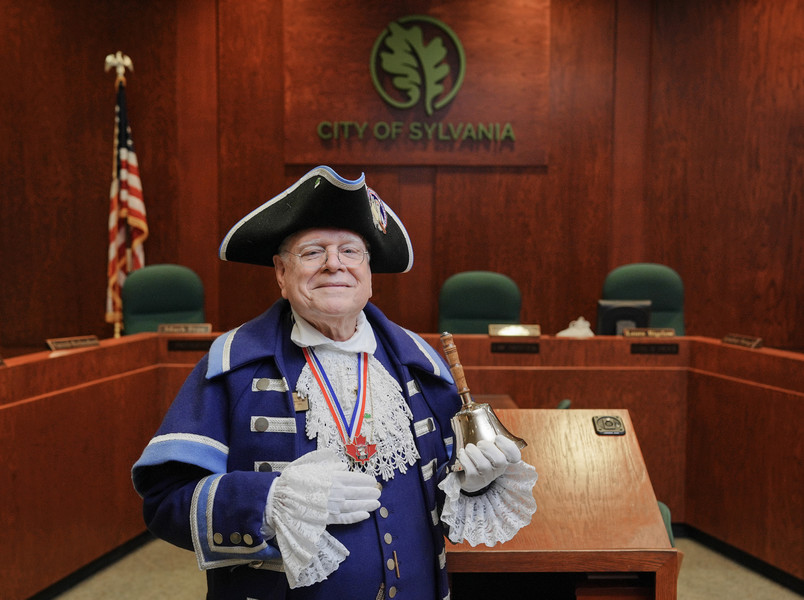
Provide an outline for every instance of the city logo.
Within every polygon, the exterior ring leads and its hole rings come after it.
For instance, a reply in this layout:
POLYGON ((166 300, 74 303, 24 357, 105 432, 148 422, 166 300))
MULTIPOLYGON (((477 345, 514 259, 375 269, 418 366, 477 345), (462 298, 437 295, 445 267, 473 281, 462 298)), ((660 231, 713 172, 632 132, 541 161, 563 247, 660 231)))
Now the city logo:
POLYGON ((392 107, 405 110, 420 106, 428 117, 450 103, 459 91, 465 75, 465 54, 460 41, 454 32, 440 20, 426 15, 411 15, 391 22, 378 36, 371 51, 370 70, 373 84, 381 98, 392 107))

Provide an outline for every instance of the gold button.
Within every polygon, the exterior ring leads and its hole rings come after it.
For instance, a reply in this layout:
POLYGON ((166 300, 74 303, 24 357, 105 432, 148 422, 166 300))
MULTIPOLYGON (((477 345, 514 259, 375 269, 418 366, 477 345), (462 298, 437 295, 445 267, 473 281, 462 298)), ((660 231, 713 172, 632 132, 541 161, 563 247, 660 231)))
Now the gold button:
POLYGON ((388 569, 393 571, 395 568, 395 562, 393 558, 389 558, 387 561, 387 567, 388 569))
POLYGON ((388 517, 389 513, 389 512, 386 507, 381 507, 379 512, 380 512, 381 517, 386 518, 388 517))
POLYGON ((223 535, 219 533, 215 533, 213 537, 213 541, 217 544, 222 544, 224 540, 223 535))
POLYGON ((253 544, 253 537, 249 534, 245 534, 242 539, 244 544, 249 545, 249 546, 253 544))
POLYGON ((230 536, 230 542, 235 545, 239 544, 242 540, 241 534, 237 532, 233 532, 230 536))
POLYGON ((393 586, 389 588, 389 598, 393 598, 396 596, 397 592, 397 590, 395 586, 393 586))
POLYGON ((269 424, 268 420, 264 417, 260 417, 255 420, 254 426, 256 431, 263 432, 267 431, 269 424))
POLYGON ((393 539, 391 534, 390 533, 386 533, 384 536, 384 541, 385 539, 386 544, 391 544, 393 539))

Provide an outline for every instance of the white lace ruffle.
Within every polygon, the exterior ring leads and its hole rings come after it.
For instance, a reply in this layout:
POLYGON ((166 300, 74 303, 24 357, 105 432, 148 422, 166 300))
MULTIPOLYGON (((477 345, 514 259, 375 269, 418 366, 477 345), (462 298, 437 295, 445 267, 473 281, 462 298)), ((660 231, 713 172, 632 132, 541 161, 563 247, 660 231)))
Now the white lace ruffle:
POLYGON ((533 489, 538 477, 535 468, 521 460, 509 466, 505 473, 493 482, 486 493, 476 496, 462 495, 458 473, 450 473, 438 486, 446 493, 446 500, 441 516, 441 521, 449 526, 449 539, 456 544, 466 541, 472 546, 483 544, 490 546, 510 540, 520 529, 528 524, 536 510, 536 503, 533 497, 533 489))
POLYGON ((276 537, 288 581, 291 588, 306 586, 322 581, 337 568, 349 554, 349 550, 325 530, 328 513, 327 503, 332 482, 331 473, 335 470, 342 470, 345 466, 333 452, 317 451, 308 454, 287 465, 272 487, 270 499, 267 503, 264 533, 270 534, 272 529, 276 537))
MULTIPOLYGON (((317 438, 317 449, 331 449, 353 470, 364 472, 387 481, 392 478, 396 469, 403 473, 418 460, 419 456, 410 427, 413 416, 405 401, 398 383, 373 356, 369 356, 369 366, 366 412, 361 432, 370 444, 376 444, 376 452, 367 462, 359 463, 348 456, 324 397, 308 366, 304 366, 296 386, 296 392, 309 400, 306 424, 307 439, 317 438)), ((354 408, 357 378, 357 360, 354 354, 316 348, 316 353, 337 393, 345 414, 349 418, 354 408)))

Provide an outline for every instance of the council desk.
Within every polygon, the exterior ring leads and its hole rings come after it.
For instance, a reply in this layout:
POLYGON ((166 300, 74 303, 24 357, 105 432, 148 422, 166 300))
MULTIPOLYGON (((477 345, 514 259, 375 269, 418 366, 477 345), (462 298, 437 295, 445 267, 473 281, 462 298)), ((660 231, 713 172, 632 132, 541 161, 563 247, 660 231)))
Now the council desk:
MULTIPOLYGON (((480 335, 455 335, 468 385, 476 395, 509 396, 524 412, 501 410, 506 419, 524 419, 519 435, 530 438, 532 449, 555 446, 556 421, 534 422, 527 415, 560 415, 561 426, 573 430, 575 419, 586 420, 588 411, 622 412, 633 435, 632 456, 641 450, 655 497, 669 505, 675 522, 685 523, 798 579, 804 578, 804 512, 801 501, 804 374, 802 354, 728 346, 714 339, 687 337, 648 341, 611 337, 576 340, 543 336, 523 346, 480 335), (552 410, 563 398, 572 401, 570 411, 552 410)), ((4 598, 28 598, 144 532, 140 501, 130 485, 130 469, 155 430, 187 374, 205 352, 214 336, 194 335, 140 334, 102 341, 97 347, 31 354, 7 359, 0 369, 0 479, 2 543, 0 570, 4 598)), ((494 562, 498 552, 508 553, 518 539, 490 551, 453 548, 447 562, 454 573, 494 562)), ((595 571, 604 549, 575 549, 577 556, 570 564, 580 572, 595 571)), ((555 479, 537 455, 529 457, 540 472, 535 498, 555 479)), ((532 526, 549 525, 549 503, 543 497, 532 526)), ((534 572, 559 566, 516 559, 511 564, 534 572)), ((545 539, 528 532, 521 541, 533 540, 532 550, 544 550, 545 539)), ((647 570, 658 574, 663 559, 654 557, 647 570)), ((586 482, 561 479, 562 486, 583 486, 586 482)), ((440 348, 437 334, 424 336, 434 347, 440 348)), ((639 543, 642 552, 659 542, 639 543)))

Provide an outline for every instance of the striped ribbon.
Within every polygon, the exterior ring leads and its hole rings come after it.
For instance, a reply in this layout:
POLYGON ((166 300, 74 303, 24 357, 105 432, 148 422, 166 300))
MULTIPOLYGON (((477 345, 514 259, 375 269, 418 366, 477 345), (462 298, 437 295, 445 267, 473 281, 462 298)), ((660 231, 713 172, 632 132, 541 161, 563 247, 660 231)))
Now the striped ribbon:
POLYGON ((358 383, 357 400, 351 418, 348 422, 332 385, 328 378, 324 369, 312 348, 304 347, 303 351, 307 362, 323 394, 345 446, 353 442, 360 434, 364 418, 367 394, 368 358, 367 353, 358 353, 358 383))

